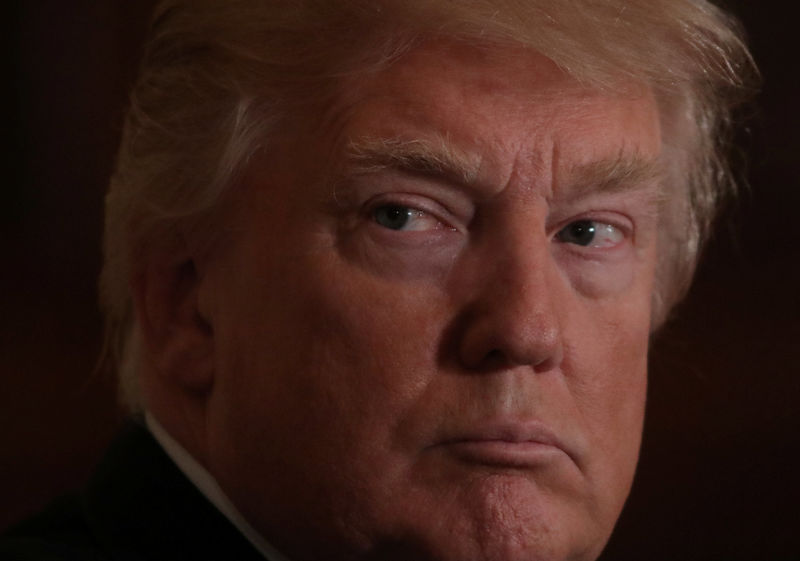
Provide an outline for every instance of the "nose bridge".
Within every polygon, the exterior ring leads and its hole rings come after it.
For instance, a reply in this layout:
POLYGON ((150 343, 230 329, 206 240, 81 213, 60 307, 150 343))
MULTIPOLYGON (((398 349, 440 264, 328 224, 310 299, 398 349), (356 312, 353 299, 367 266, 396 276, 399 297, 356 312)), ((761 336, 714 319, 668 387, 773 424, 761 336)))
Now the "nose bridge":
POLYGON ((508 246, 502 255, 497 272, 502 289, 496 311, 507 325, 510 337, 518 337, 532 345, 549 347, 560 330, 557 309, 557 291, 549 240, 544 232, 523 230, 511 236, 508 246))
POLYGON ((468 364, 475 367, 490 360, 494 362, 498 360, 511 365, 529 365, 541 370, 548 369, 560 363, 562 357, 561 292, 548 238, 542 226, 531 228, 531 221, 520 220, 505 223, 502 230, 496 232, 497 238, 487 245, 483 261, 485 265, 476 296, 476 311, 465 333, 462 356, 468 364))

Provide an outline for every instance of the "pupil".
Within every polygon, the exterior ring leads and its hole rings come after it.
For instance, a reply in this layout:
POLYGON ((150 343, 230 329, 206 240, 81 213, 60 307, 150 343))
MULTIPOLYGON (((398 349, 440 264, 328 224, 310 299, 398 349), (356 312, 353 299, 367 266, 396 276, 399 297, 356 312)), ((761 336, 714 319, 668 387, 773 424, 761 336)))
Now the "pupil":
POLYGON ((407 223, 412 212, 407 208, 395 205, 388 205, 378 208, 376 211, 375 217, 377 222, 383 226, 392 229, 398 230, 403 228, 407 223))
POLYGON ((585 246, 591 243, 594 237, 596 230, 593 221, 579 221, 574 223, 569 226, 569 236, 574 243, 585 246))

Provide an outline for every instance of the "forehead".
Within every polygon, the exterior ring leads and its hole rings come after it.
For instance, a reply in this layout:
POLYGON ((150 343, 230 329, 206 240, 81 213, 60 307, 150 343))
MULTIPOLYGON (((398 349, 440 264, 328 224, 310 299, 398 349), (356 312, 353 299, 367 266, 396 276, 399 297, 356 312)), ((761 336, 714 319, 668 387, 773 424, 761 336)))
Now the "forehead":
POLYGON ((654 156, 659 153, 661 141, 657 106, 650 89, 637 84, 624 84, 615 92, 601 91, 587 87, 565 73, 546 57, 531 50, 512 46, 475 46, 464 43, 439 41, 427 43, 407 54, 389 68, 372 76, 355 79, 344 84, 343 102, 337 107, 340 145, 386 139, 402 142, 423 140, 432 145, 444 146, 477 172, 487 176, 508 176, 516 170, 539 174, 547 168, 556 173, 560 164, 565 168, 628 156, 654 156))

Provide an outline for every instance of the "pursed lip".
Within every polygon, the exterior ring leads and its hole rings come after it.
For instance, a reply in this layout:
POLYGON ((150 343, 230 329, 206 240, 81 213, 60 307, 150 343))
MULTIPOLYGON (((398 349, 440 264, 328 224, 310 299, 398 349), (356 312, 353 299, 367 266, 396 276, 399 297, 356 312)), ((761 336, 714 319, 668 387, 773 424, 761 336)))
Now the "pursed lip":
POLYGON ((492 466, 515 468, 529 468, 544 465, 566 455, 575 463, 575 456, 563 441, 546 425, 537 421, 493 421, 477 424, 466 429, 454 431, 439 444, 462 461, 492 466))

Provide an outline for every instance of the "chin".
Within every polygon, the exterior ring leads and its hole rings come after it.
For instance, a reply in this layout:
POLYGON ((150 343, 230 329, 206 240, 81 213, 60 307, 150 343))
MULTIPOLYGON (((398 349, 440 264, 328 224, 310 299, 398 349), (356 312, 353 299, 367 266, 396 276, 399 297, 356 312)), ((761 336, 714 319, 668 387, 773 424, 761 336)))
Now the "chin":
POLYGON ((394 542, 386 542, 364 558, 369 560, 394 561, 407 561, 411 559, 419 561, 592 561, 598 557, 606 540, 598 540, 593 544, 585 543, 587 536, 583 536, 576 542, 574 536, 566 535, 558 529, 542 526, 527 528, 498 528, 489 526, 481 530, 480 534, 459 533, 455 528, 443 528, 443 535, 427 535, 421 540, 405 539, 394 542))
POLYGON ((562 497, 544 495, 537 489, 506 478, 489 476, 481 478, 448 497, 443 497, 426 504, 431 508, 416 508, 405 511, 411 515, 393 531, 391 539, 384 540, 364 558, 369 560, 462 561, 591 561, 598 557, 613 528, 590 515, 585 504, 562 497))

